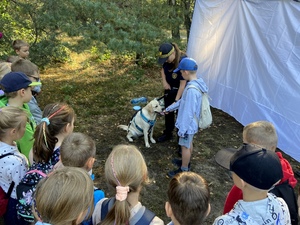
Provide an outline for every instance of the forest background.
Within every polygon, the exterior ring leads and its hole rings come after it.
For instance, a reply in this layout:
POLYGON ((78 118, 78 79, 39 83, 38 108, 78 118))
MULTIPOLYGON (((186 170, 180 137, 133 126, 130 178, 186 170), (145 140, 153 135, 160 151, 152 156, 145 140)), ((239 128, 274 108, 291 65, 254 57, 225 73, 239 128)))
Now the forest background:
MULTIPOLYGON (((43 86, 43 92, 37 97, 42 110, 46 104, 61 101, 67 102, 74 108, 77 115, 74 131, 88 134, 96 141, 97 149, 97 159, 93 170, 95 174, 95 185, 104 190, 107 196, 112 196, 113 192, 107 187, 104 176, 104 163, 113 146, 123 143, 127 145, 126 133, 116 127, 120 124, 127 124, 134 112, 130 100, 136 97, 145 96, 150 100, 163 94, 163 89, 160 76, 160 67, 157 63, 158 46, 162 43, 168 41, 178 43, 181 49, 185 50, 187 43, 195 1, 179 0, 157 0, 153 1, 137 0, 118 1, 110 0, 87 1, 71 0, 1 0, 0 9, 0 30, 3 34, 0 44, 0 59, 6 60, 7 56, 14 54, 11 44, 14 39, 23 39, 30 43, 30 60, 40 67, 43 86)), ((220 110, 212 108, 213 118, 213 123, 211 127, 198 133, 194 140, 194 151, 191 163, 193 171, 199 173, 208 181, 211 192, 211 202, 212 210, 205 224, 211 224, 216 217, 222 214, 223 204, 227 193, 232 185, 232 181, 227 171, 216 164, 214 158, 217 151, 224 147, 233 147, 238 148, 242 141, 241 135, 243 126, 230 116, 220 110)), ((166 176, 167 171, 174 169, 170 159, 177 157, 177 139, 164 143, 151 144, 151 148, 145 148, 143 138, 133 141, 144 155, 148 166, 151 183, 143 189, 141 200, 143 204, 153 211, 167 223, 169 219, 164 213, 164 204, 166 200, 166 191, 169 180, 166 176)), ((158 117, 154 132, 155 139, 162 134, 164 126, 164 117, 158 117)), ((284 155, 290 162, 295 170, 299 169, 297 162, 288 156, 284 155)))
POLYGON ((0 30, 4 35, 1 41, 0 50, 0 58, 5 59, 6 56, 12 54, 11 44, 14 39, 23 39, 27 41, 31 44, 31 60, 39 66, 43 68, 51 63, 64 62, 68 60, 71 51, 79 52, 90 51, 98 55, 101 60, 111 54, 117 55, 120 57, 132 57, 136 63, 140 65, 144 63, 153 63, 152 59, 157 53, 157 48, 162 42, 169 41, 175 41, 184 49, 188 36, 191 23, 195 0, 130 0, 126 1, 114 0, 91 0, 87 1, 77 0, 1 0, 0 9, 0 30), (76 38, 77 42, 69 42, 64 37, 71 37, 76 38), (181 29, 186 34, 184 40, 181 37, 181 29))

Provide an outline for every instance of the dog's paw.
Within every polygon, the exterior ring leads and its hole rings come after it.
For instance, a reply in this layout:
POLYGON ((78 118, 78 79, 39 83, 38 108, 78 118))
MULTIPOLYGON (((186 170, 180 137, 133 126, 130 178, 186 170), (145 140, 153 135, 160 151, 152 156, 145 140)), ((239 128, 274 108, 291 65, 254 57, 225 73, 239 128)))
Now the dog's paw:
POLYGON ((156 143, 155 139, 152 138, 150 139, 151 143, 156 143))
POLYGON ((132 138, 128 138, 127 136, 127 138, 129 142, 133 142, 133 139, 132 138))
POLYGON ((150 144, 148 143, 147 143, 144 145, 148 148, 150 148, 150 144))

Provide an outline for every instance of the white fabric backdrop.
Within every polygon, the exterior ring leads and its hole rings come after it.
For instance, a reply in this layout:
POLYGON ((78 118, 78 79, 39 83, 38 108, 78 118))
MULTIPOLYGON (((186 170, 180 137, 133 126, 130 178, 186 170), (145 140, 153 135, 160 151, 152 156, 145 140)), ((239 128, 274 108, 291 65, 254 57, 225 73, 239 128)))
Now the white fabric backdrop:
POLYGON ((275 125, 279 138, 278 147, 293 158, 300 162, 300 3, 290 0, 253 0, 249 1, 243 0, 197 0, 195 7, 189 40, 187 54, 198 62, 199 66, 198 73, 207 83, 209 87, 209 94, 212 99, 211 105, 228 113, 244 125, 257 120, 268 120, 275 125))

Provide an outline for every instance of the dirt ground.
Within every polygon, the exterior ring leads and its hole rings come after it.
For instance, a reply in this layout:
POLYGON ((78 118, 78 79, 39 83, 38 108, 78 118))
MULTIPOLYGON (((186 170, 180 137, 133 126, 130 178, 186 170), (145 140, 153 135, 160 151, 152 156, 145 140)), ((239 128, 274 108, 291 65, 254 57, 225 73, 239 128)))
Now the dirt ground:
MULTIPOLYGON (((214 159, 216 152, 223 147, 233 147, 237 148, 242 143, 242 139, 241 135, 243 126, 232 117, 220 110, 212 109, 214 122, 211 127, 198 133, 194 139, 194 150, 191 162, 192 171, 202 175, 209 183, 211 194, 211 212, 206 220, 205 224, 212 224, 215 218, 222 214, 223 206, 226 196, 232 185, 232 181, 227 170, 224 169, 217 165, 214 159)), ((150 177, 152 180, 151 184, 144 188, 141 197, 141 202, 155 213, 167 223, 170 219, 165 215, 164 206, 166 199, 166 189, 170 179, 165 175, 168 171, 175 168, 171 162, 172 158, 177 157, 177 143, 176 139, 163 143, 152 144, 150 148, 145 148, 143 138, 141 138, 133 142, 143 153, 147 163, 150 177)), ((106 134, 114 133, 114 136, 106 135, 101 142, 97 152, 100 159, 96 163, 94 171, 96 175, 96 185, 103 188, 109 196, 110 190, 104 185, 105 181, 103 177, 103 167, 106 157, 109 153, 114 143, 128 143, 126 137, 125 131, 119 130, 114 127, 110 127, 106 134)), ((164 118, 160 117, 157 122, 154 133, 154 137, 158 137, 163 129, 164 118)), ((297 169, 297 162, 287 156, 294 168, 297 169)))
MULTIPOLYGON (((232 182, 227 171, 216 164, 214 160, 214 155, 220 148, 229 146, 236 147, 241 143, 241 136, 242 126, 231 117, 219 110, 213 109, 213 115, 214 121, 211 127, 198 133, 194 138, 194 150, 191 163, 192 171, 196 172, 203 176, 208 181, 211 192, 211 204, 212 208, 210 216, 206 219, 206 224, 212 224, 214 218, 222 214, 222 205, 225 199, 225 195, 231 187, 232 182)), ((166 216, 164 210, 164 204, 166 200, 166 189, 170 180, 165 174, 170 170, 175 169, 171 162, 172 158, 177 157, 177 139, 162 143, 151 144, 151 148, 145 148, 143 138, 141 138, 133 142, 143 153, 147 163, 150 177, 152 180, 151 184, 145 187, 142 193, 141 202, 152 210, 167 223, 169 220, 166 216)), ((97 148, 97 152, 101 159, 97 161, 94 171, 97 178, 96 185, 103 188, 108 195, 109 191, 103 184, 105 181, 102 176, 103 172, 103 167, 106 157, 110 151, 112 145, 116 142, 116 138, 118 143, 128 143, 125 131, 119 130, 114 127, 110 127, 111 130, 107 130, 107 133, 114 133, 114 136, 106 135, 104 140, 99 143, 101 147, 97 148)), ((162 133, 164 122, 164 118, 160 117, 157 122, 154 133, 154 137, 158 137, 162 133)))
MULTIPOLYGON (((95 176, 95 185, 104 190, 107 196, 112 196, 113 192, 106 186, 104 175, 104 165, 107 157, 114 145, 125 143, 129 143, 126 137, 126 132, 116 127, 120 124, 127 124, 134 112, 129 100, 134 97, 145 96, 149 99, 160 96, 163 92, 158 68, 150 68, 141 70, 131 65, 124 65, 118 66, 118 63, 93 64, 86 60, 88 56, 74 56, 72 61, 68 64, 44 71, 42 75, 43 87, 43 92, 39 99, 42 106, 52 101, 66 101, 73 106, 77 115, 75 131, 83 132, 91 136, 97 143, 97 159, 93 169, 95 176)), ((211 193, 211 212, 207 219, 205 224, 212 224, 215 218, 222 214, 225 198, 232 185, 232 181, 227 171, 216 164, 214 157, 218 150, 225 147, 233 147, 238 148, 242 143, 242 132, 243 126, 232 117, 220 110, 212 108, 213 118, 213 123, 211 127, 196 134, 194 138, 194 150, 191 162, 192 171, 200 174, 208 181, 211 193)), ((171 162, 172 158, 177 157, 177 139, 162 143, 151 144, 150 148, 145 148, 143 137, 133 142, 143 153, 148 167, 151 183, 143 189, 141 196, 141 202, 167 223, 169 219, 165 214, 164 206, 166 199, 166 190, 170 179, 165 175, 168 171, 175 168, 171 162)), ((164 128, 164 118, 159 116, 153 131, 155 140, 161 135, 164 128)), ((298 165, 296 161, 286 156, 296 171, 298 165)))
MULTIPOLYGON (((116 127, 120 124, 127 124, 134 112, 130 103, 130 99, 140 96, 145 96, 149 99, 161 96, 163 92, 158 68, 152 68, 140 69, 133 65, 127 65, 116 63, 95 63, 89 60, 88 55, 80 54, 74 54, 68 63, 47 69, 41 72, 43 94, 37 97, 42 109, 46 104, 64 100, 73 107, 77 115, 74 131, 88 134, 95 140, 97 147, 97 157, 93 170, 95 177, 95 185, 104 190, 107 196, 112 196, 113 192, 107 188, 104 176, 104 166, 107 156, 115 145, 129 143, 126 137, 126 132, 116 127)), ((191 170, 203 176, 209 183, 211 194, 211 212, 204 224, 212 224, 215 218, 222 214, 225 198, 232 185, 228 171, 217 165, 214 159, 216 152, 220 149, 226 147, 233 147, 238 148, 242 143, 242 132, 243 126, 232 117, 220 110, 212 108, 213 120, 211 127, 196 134, 194 138, 194 150, 191 161, 191 170)), ((139 138, 133 142, 143 153, 148 167, 151 183, 143 189, 141 196, 141 202, 167 223, 171 220, 165 214, 164 206, 166 199, 166 192, 169 180, 166 175, 169 170, 175 169, 171 162, 172 158, 177 157, 177 139, 162 143, 151 144, 150 148, 145 148, 143 138, 139 138)), ((156 139, 161 135, 164 128, 164 117, 159 115, 154 130, 154 138, 156 139)), ((299 170, 297 162, 290 157, 285 156, 290 162, 295 170, 299 170)))

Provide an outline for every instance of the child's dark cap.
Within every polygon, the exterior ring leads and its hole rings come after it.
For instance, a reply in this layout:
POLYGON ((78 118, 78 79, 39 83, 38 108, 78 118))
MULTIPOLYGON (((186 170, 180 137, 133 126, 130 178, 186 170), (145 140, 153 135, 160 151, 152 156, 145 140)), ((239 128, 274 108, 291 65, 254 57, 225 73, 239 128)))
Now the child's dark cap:
POLYGON ((164 64, 170 55, 174 52, 174 48, 172 44, 170 43, 162 43, 164 44, 160 45, 159 50, 158 59, 158 63, 162 65, 163 64, 164 64))
POLYGON ((4 75, 4 76, 0 82, 0 84, 3 88, 5 93, 9 93, 17 91, 23 88, 26 88, 30 86, 36 86, 42 84, 39 82, 32 82, 24 73, 20 72, 11 72, 4 75))
POLYGON ((269 190, 277 182, 282 179, 283 175, 281 164, 279 158, 275 152, 270 150, 267 150, 257 146, 248 144, 245 144, 238 149, 223 149, 218 152, 215 157, 217 163, 226 168, 229 169, 235 173, 242 179, 249 184, 259 189, 265 190, 269 190))

